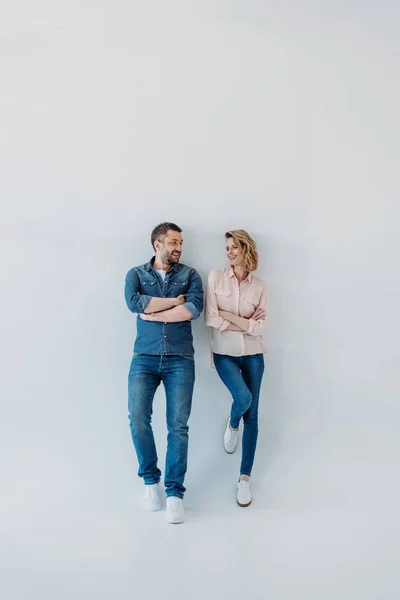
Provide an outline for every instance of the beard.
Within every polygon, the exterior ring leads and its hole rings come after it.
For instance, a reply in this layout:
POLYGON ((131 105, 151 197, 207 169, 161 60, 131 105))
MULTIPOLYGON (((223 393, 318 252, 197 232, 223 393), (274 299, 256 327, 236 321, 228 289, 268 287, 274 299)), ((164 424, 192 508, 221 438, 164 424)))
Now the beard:
POLYGON ((169 252, 165 247, 162 252, 161 257, 163 264, 169 265, 171 266, 179 262, 180 257, 180 253, 178 256, 172 256, 172 252, 169 252))

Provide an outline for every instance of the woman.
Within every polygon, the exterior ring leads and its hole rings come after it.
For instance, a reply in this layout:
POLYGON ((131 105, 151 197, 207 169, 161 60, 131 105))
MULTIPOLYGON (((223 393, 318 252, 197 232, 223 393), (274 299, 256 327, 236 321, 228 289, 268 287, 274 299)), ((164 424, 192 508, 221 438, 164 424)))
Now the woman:
POLYGON ((214 363, 219 376, 232 395, 233 401, 223 440, 225 451, 230 454, 234 452, 237 444, 240 421, 243 417, 242 457, 239 480, 237 484, 237 502, 241 507, 249 506, 252 499, 249 482, 255 454, 258 431, 258 409, 259 397, 264 368, 264 357, 265 349, 261 333, 266 321, 266 284, 251 273, 258 267, 258 255, 255 242, 245 230, 233 230, 226 233, 226 253, 231 265, 225 269, 211 271, 208 278, 205 318, 207 325, 211 327, 211 345, 214 363))

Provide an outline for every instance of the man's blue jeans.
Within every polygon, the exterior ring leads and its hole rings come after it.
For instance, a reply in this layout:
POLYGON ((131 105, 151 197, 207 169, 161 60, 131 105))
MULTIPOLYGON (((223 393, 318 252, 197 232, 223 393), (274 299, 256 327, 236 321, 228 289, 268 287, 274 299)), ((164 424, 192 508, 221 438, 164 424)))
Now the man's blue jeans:
POLYGON ((166 415, 168 432, 166 461, 164 482, 167 496, 177 496, 182 498, 185 491, 183 483, 187 467, 188 439, 188 427, 187 423, 190 416, 195 375, 194 359, 190 356, 134 354, 131 364, 128 382, 129 401, 128 406, 131 433, 139 464, 138 475, 143 478, 146 485, 153 484, 160 482, 161 472, 157 465, 158 458, 151 423, 153 400, 157 388, 162 380, 165 389, 166 397, 166 415))
POLYGON ((214 353, 214 363, 219 376, 230 392, 233 398, 230 419, 231 428, 237 429, 240 421, 243 417, 242 459, 241 463, 240 474, 250 476, 253 465, 258 435, 258 411, 259 397, 264 368, 264 359, 263 354, 259 354, 236 357, 214 353))

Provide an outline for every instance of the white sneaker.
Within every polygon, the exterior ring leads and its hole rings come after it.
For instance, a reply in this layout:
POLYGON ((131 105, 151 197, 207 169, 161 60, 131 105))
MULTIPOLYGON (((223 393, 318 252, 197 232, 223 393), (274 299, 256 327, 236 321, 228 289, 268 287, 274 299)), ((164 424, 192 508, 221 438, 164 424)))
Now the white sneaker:
POLYGON ((185 513, 183 505, 183 501, 181 498, 173 496, 167 496, 166 514, 167 522, 175 524, 182 523, 185 518, 185 513))
POLYGON ((159 511, 161 508, 161 499, 159 495, 159 488, 158 484, 152 484, 148 485, 145 485, 145 509, 152 511, 159 511))
POLYGON ((252 500, 249 481, 244 480, 239 478, 237 485, 237 504, 242 507, 246 507, 250 505, 252 500))
POLYGON ((228 420, 226 429, 224 434, 223 441, 224 448, 227 453, 232 454, 234 451, 237 445, 239 429, 235 430, 231 429, 230 424, 230 417, 228 420))

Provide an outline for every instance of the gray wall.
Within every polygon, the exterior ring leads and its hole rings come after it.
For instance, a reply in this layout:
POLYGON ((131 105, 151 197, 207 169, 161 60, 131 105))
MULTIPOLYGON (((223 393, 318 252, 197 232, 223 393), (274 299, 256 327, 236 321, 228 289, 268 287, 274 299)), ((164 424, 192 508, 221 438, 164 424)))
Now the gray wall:
MULTIPOLYGON (((98 513, 102 528, 111 514, 128 523, 141 495, 127 421, 126 382, 135 331, 134 320, 122 301, 126 270, 151 258, 150 231, 161 220, 175 220, 184 230, 184 262, 196 267, 202 276, 225 265, 223 233, 230 228, 244 227, 256 238, 261 254, 259 274, 269 284, 268 358, 261 405, 261 434, 254 474, 255 507, 248 523, 256 551, 250 572, 253 597, 265 598, 267 576, 273 598, 309 598, 395 599, 393 551, 397 528, 399 435, 399 142, 399 9, 389 2, 203 2, 46 1, 4 2, 0 8, 1 314, 1 489, 0 510, 4 525, 3 598, 27 598, 20 573, 31 573, 30 598, 73 597, 67 587, 60 591, 57 581, 70 569, 76 598, 87 593, 109 599, 108 583, 120 599, 128 596, 131 564, 98 549, 108 540, 115 549, 121 542, 112 524, 98 539, 87 523, 98 513), (93 577, 88 584, 78 565, 85 565, 93 577), (322 572, 320 581, 307 570, 316 567, 322 572), (265 548, 264 529, 275 543, 265 548)), ((183 559, 186 583, 200 563, 207 573, 210 546, 237 573, 245 560, 235 538, 232 551, 204 536, 216 514, 226 527, 219 540, 238 525, 233 491, 240 458, 221 455, 221 434, 229 405, 228 394, 209 365, 208 333, 201 317, 194 325, 197 359, 197 382, 192 416, 187 505, 198 530, 193 530, 183 559), (197 553, 192 547, 197 534, 201 539, 197 553)), ((144 529, 139 547, 131 537, 136 566, 143 575, 159 532, 144 529)), ((155 429, 163 461, 165 432, 163 392, 156 398, 155 429)), ((167 578, 169 539, 157 568, 167 578)), ((225 583, 215 574, 214 588, 225 583)))

